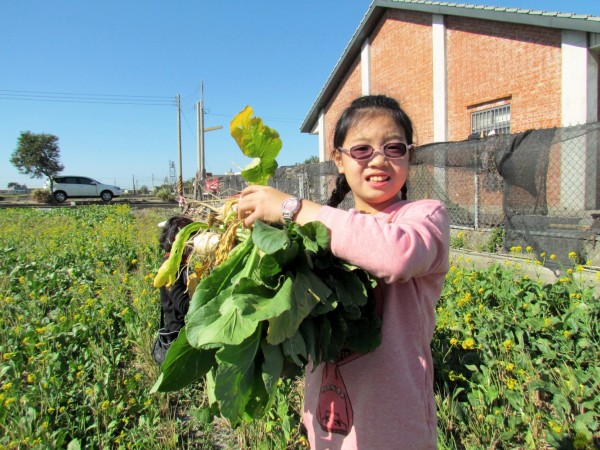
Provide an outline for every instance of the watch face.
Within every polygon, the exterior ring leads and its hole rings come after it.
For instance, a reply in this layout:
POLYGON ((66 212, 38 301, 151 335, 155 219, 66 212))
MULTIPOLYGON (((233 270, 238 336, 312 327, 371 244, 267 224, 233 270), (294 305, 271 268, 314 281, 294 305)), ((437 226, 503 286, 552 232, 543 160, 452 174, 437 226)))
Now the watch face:
POLYGON ((299 201, 296 197, 291 197, 283 202, 282 206, 282 210, 289 213, 294 212, 295 212, 299 205, 299 201))

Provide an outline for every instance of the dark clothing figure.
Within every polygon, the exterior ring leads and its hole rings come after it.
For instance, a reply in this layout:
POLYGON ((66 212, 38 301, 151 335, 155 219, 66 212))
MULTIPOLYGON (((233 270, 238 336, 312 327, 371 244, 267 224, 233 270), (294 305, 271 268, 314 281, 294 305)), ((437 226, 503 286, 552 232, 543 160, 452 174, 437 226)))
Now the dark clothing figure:
POLYGON ((160 288, 160 297, 162 310, 163 322, 160 328, 165 328, 170 331, 179 331, 184 324, 184 319, 189 307, 190 299, 187 289, 187 276, 185 273, 185 267, 181 267, 181 273, 173 285, 169 288, 164 286, 160 288))
MULTIPOLYGON (((172 286, 168 288, 164 286, 160 288, 161 313, 160 328, 152 348, 152 354, 155 360, 158 364, 162 364, 165 358, 171 344, 178 336, 180 330, 185 324, 185 317, 189 308, 190 299, 187 287, 187 278, 186 253, 184 255, 177 279, 172 286)), ((161 248, 166 251, 165 259, 169 258, 169 252, 179 230, 193 221, 189 218, 180 216, 175 216, 165 222, 159 241, 161 248)))

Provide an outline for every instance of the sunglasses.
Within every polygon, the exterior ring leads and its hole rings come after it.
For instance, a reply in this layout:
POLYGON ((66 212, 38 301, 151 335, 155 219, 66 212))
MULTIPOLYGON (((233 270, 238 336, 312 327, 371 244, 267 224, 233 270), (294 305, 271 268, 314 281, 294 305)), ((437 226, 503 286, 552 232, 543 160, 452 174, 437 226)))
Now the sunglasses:
MULTIPOLYGON (((375 151, 374 146, 363 144, 354 146, 349 149, 338 147, 337 150, 348 154, 353 159, 359 161, 366 161, 371 159, 374 157, 375 151)), ((385 157, 389 159, 398 159, 403 157, 413 146, 412 144, 408 145, 403 143, 394 143, 385 144, 382 148, 382 152, 385 157)))

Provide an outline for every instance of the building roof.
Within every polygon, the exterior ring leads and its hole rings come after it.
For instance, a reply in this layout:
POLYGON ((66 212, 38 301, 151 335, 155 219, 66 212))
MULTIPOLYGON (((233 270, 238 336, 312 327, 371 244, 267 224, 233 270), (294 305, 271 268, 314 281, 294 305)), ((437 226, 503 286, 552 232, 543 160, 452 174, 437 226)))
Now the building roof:
POLYGON ((600 17, 581 14, 503 7, 488 6, 451 2, 416 0, 373 0, 369 8, 326 82, 301 126, 301 132, 309 133, 313 131, 321 109, 329 100, 361 50, 361 46, 367 37, 371 35, 374 29, 387 9, 398 9, 423 12, 434 14, 466 17, 543 27, 582 31, 591 33, 590 47, 600 51, 600 17))

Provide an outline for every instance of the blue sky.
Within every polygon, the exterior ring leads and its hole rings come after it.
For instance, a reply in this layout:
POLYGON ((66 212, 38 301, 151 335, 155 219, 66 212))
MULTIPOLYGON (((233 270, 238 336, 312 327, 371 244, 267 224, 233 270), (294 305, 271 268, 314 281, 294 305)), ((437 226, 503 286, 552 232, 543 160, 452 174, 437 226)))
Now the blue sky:
MULTIPOLYGON (((226 1, 195 0, 171 2, 154 0, 54 1, 0 0, 0 190, 12 181, 39 188, 44 181, 21 174, 8 162, 22 130, 57 135, 65 174, 80 174, 131 189, 133 178, 138 186, 160 185, 169 174, 169 161, 178 169, 177 94, 181 97, 181 136, 184 180, 193 177, 197 166, 196 114, 195 105, 200 98, 200 84, 204 85, 205 128, 222 125, 224 129, 205 132, 206 170, 217 174, 240 169, 249 163, 228 133, 229 121, 248 104, 255 114, 280 133, 284 146, 278 158, 279 165, 297 164, 318 153, 316 136, 300 133, 300 126, 372 1, 368 0, 226 1)), ((559 1, 509 0, 481 1, 467 3, 600 15, 599 0, 559 1)))

